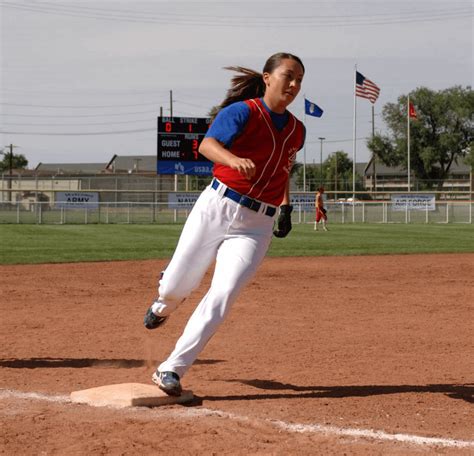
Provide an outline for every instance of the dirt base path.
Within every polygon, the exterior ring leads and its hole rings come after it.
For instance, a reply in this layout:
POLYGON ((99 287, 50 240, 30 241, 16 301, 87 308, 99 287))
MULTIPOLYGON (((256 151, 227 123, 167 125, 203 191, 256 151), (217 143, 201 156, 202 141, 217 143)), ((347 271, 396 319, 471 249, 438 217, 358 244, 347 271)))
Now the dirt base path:
POLYGON ((25 266, 0 266, 1 345, 0 366, 0 454, 45 455, 91 455, 196 454, 341 455, 473 454, 474 450, 473 413, 473 300, 474 254, 457 255, 427 255, 266 259, 253 281, 240 296, 227 319, 183 381, 185 388, 192 389, 197 399, 188 406, 126 409, 94 408, 67 402, 70 391, 114 383, 136 382, 149 383, 154 367, 170 353, 189 316, 210 283, 209 273, 200 287, 158 331, 147 332, 142 325, 143 314, 154 296, 158 272, 166 266, 164 261, 119 262, 25 266))

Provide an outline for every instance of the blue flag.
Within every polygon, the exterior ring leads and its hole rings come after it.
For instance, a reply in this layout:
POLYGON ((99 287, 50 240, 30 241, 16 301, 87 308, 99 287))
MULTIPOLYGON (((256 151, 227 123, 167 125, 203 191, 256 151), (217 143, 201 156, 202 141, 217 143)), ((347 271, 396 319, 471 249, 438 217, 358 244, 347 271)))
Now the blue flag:
POLYGON ((310 102, 309 100, 305 98, 305 114, 317 117, 321 117, 323 113, 323 110, 318 106, 314 103, 310 102))

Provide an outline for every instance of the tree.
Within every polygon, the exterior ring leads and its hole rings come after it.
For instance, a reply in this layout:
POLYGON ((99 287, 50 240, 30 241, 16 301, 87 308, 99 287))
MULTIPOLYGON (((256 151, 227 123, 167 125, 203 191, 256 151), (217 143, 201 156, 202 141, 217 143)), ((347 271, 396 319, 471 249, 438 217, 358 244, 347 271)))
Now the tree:
MULTIPOLYGON (((353 172, 352 161, 344 151, 340 150, 329 155, 327 159, 323 162, 322 169, 322 184, 321 182, 321 169, 319 164, 307 164, 305 168, 306 172, 306 183, 308 191, 317 191, 319 186, 323 185, 326 191, 337 191, 342 193, 352 190, 352 184, 353 172)), ((299 188, 303 188, 303 164, 299 163, 295 163, 292 170, 292 175, 294 175, 296 183, 299 188)), ((362 186, 360 176, 356 176, 356 190, 363 190, 362 186)))
POLYGON ((28 162, 24 155, 20 154, 11 154, 10 150, 6 150, 3 154, 3 159, 0 163, 0 172, 10 171, 10 169, 26 169, 28 162))
MULTIPOLYGON (((417 119, 412 119, 410 125, 410 167, 417 179, 424 180, 427 188, 433 188, 436 180, 439 190, 448 176, 452 164, 464 159, 469 151, 469 146, 474 134, 474 126, 472 119, 474 112, 474 91, 469 87, 456 86, 451 88, 436 92, 424 87, 419 88, 410 93, 410 100, 416 109, 417 119)), ((382 114, 390 133, 389 135, 376 134, 368 143, 368 147, 380 161, 389 166, 401 166, 408 170, 407 141, 407 96, 403 95, 398 98, 398 103, 389 103, 384 106, 382 114)))
POLYGON ((353 162, 344 151, 340 150, 330 154, 323 164, 323 171, 325 190, 347 190, 352 187, 353 169, 353 162), (349 182, 351 186, 347 186, 349 182))
POLYGON ((469 145, 465 160, 464 160, 467 165, 470 166, 471 170, 471 172, 474 172, 474 151, 473 149, 474 143, 471 141, 470 145, 469 145))
POLYGON ((293 177, 298 188, 303 189, 304 185, 304 182, 306 182, 306 191, 316 191, 316 189, 319 185, 320 168, 319 165, 309 164, 303 165, 303 163, 295 162, 290 173, 290 177, 293 177))

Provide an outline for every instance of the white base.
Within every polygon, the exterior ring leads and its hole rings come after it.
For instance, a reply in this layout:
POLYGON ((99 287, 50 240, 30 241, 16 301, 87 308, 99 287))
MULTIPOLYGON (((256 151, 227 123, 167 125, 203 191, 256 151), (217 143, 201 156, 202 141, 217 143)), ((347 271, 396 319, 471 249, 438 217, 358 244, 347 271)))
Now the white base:
POLYGON ((124 383, 122 384, 108 385, 72 392, 70 396, 72 402, 88 404, 94 406, 107 406, 122 407, 145 406, 151 407, 174 404, 179 404, 192 401, 194 397, 192 391, 186 390, 179 396, 169 396, 154 385, 149 385, 137 383, 124 383))

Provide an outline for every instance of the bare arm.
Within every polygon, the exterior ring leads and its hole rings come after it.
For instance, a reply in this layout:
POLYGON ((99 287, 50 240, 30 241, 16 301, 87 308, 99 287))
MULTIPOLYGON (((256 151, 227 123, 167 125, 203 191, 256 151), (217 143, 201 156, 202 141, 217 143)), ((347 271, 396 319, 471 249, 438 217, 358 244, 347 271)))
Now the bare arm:
POLYGON ((289 205, 290 203, 290 194, 289 190, 290 186, 290 180, 289 177, 286 185, 284 197, 282 201, 281 205, 289 205))
POLYGON ((204 138, 199 147, 199 152, 204 156, 213 162, 227 166, 241 173, 245 178, 250 179, 255 175, 256 167, 253 161, 249 159, 237 157, 224 147, 214 138, 204 138))
POLYGON ((316 203, 315 204, 317 208, 321 208, 323 206, 321 196, 318 192, 316 199, 316 203))

